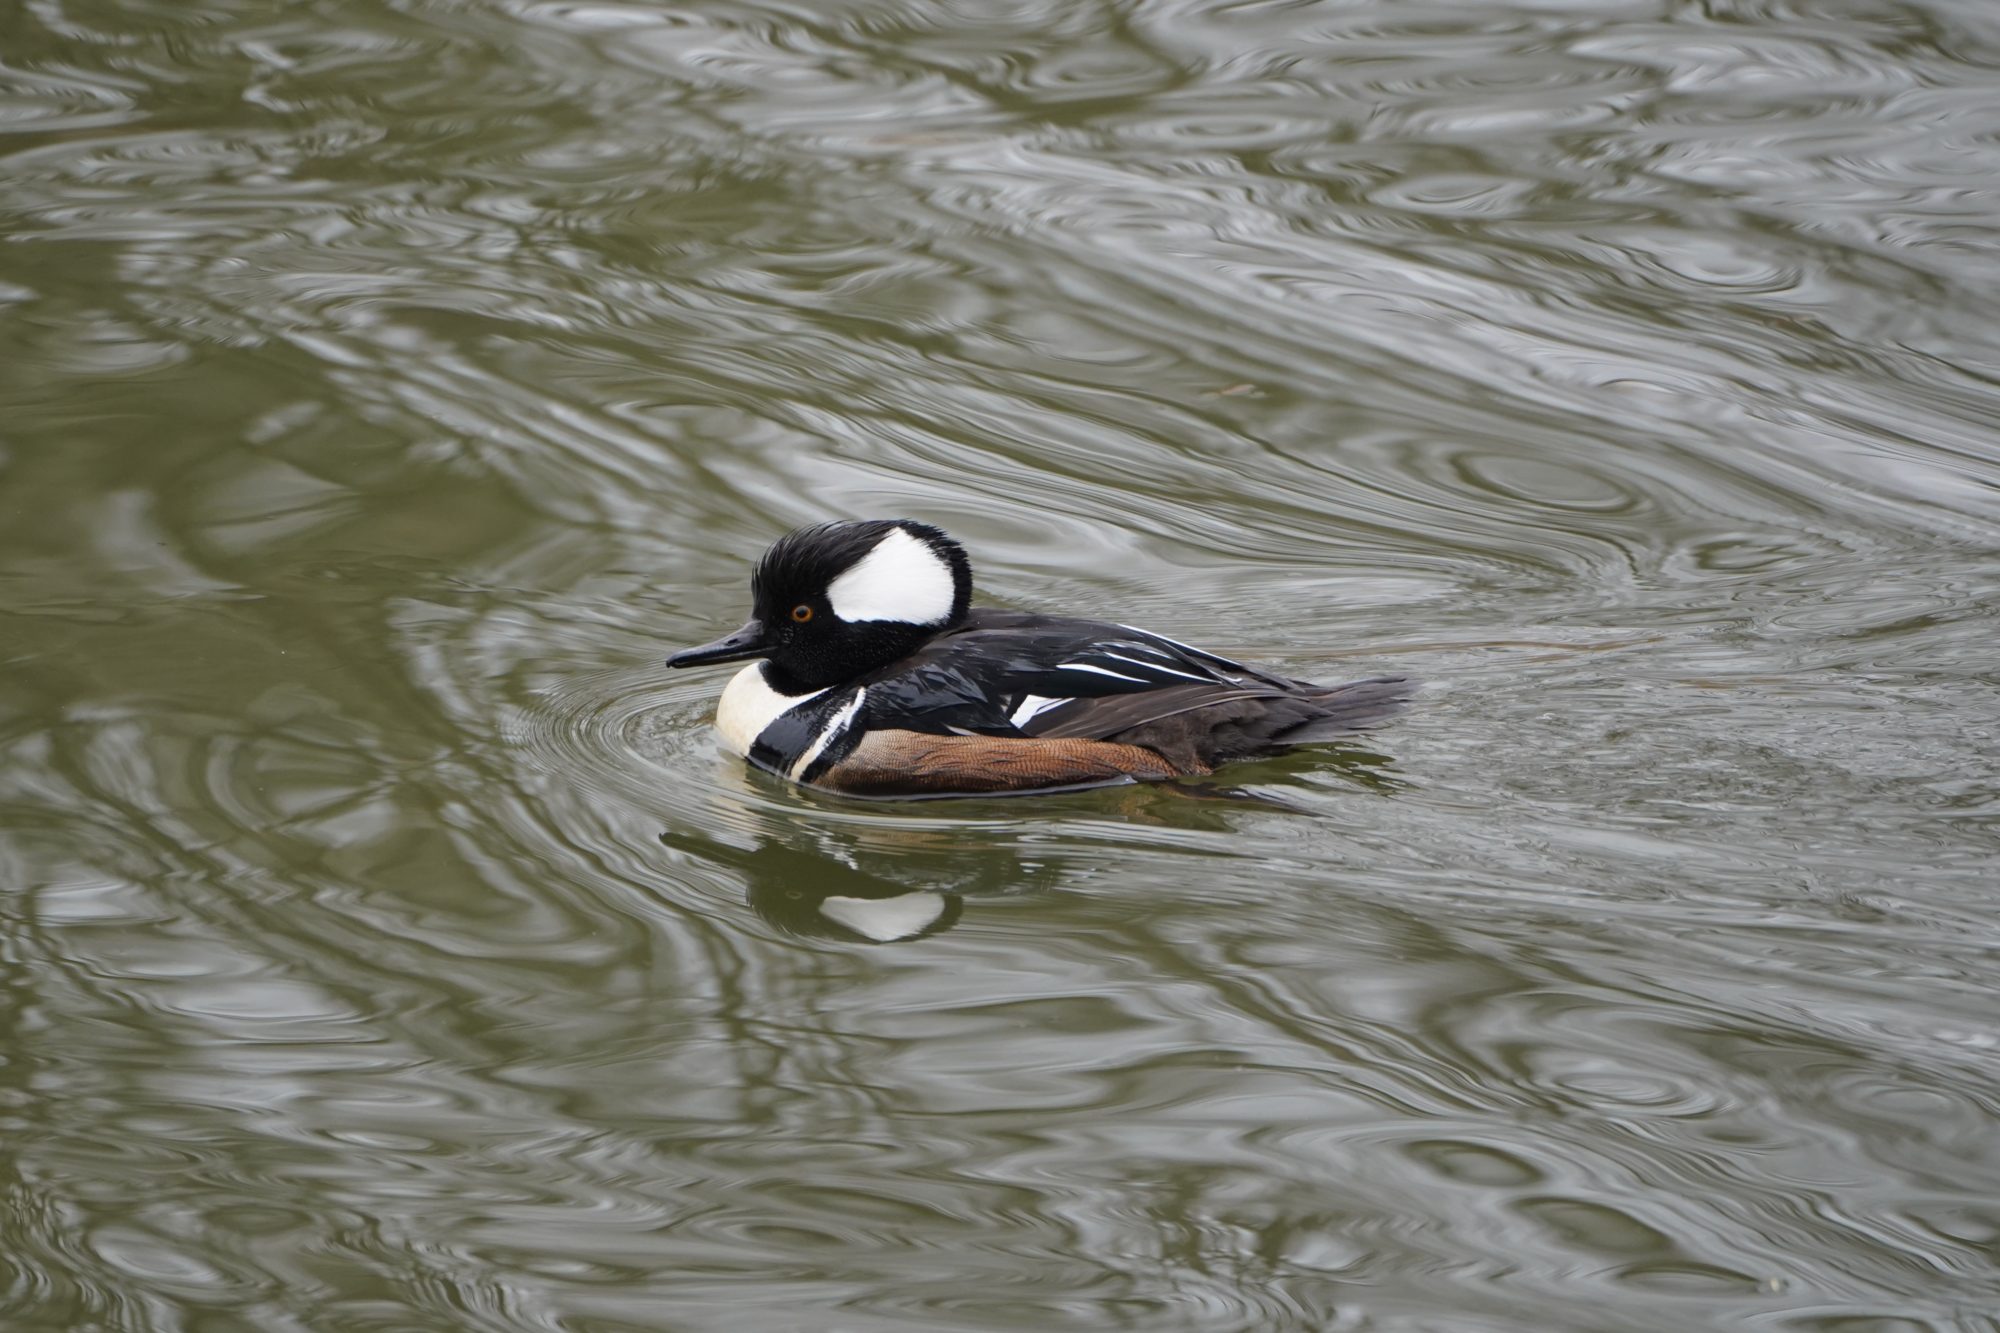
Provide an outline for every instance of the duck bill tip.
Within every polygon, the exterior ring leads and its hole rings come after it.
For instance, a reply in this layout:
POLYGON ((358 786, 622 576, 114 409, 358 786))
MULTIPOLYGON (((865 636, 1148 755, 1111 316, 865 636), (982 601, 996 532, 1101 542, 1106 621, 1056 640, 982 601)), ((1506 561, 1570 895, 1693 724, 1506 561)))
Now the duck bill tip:
POLYGON ((766 656, 772 645, 767 641, 761 621, 753 619, 736 631, 712 642, 676 652, 666 659, 666 666, 676 669, 740 661, 766 656))

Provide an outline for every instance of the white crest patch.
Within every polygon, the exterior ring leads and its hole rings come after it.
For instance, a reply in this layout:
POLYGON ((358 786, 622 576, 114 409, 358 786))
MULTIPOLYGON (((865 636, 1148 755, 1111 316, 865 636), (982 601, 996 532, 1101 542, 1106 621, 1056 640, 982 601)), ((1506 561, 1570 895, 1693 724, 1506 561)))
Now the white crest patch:
POLYGON ((823 688, 798 695, 784 695, 771 687, 764 673, 765 661, 752 661, 731 679, 718 703, 715 725, 726 747, 737 754, 747 757, 757 737, 778 717, 825 692, 823 688))
POLYGON ((916 624, 943 624, 949 617, 957 594, 952 569, 945 559, 928 544, 900 527, 891 530, 862 558, 830 583, 827 597, 834 614, 844 621, 897 621, 916 624))
POLYGON ((935 892, 922 891, 885 899, 862 899, 831 895, 822 901, 819 910, 825 917, 866 938, 879 942, 889 942, 918 934, 937 920, 947 908, 946 900, 935 892))

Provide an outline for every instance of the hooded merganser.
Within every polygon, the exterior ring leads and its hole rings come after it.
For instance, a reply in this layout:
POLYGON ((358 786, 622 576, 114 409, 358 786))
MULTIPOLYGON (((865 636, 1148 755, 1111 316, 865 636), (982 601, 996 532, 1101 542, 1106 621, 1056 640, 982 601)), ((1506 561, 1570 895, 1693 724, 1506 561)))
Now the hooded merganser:
POLYGON ((716 727, 728 748, 795 782, 853 795, 915 797, 1043 790, 1207 774, 1219 763, 1347 736, 1395 713, 1414 688, 1408 677, 1380 677, 1330 687, 1292 679, 1132 627, 1104 622, 971 607, 972 575, 964 549, 935 526, 899 519, 826 523, 793 531, 768 548, 753 575, 753 618, 723 639, 675 654, 666 664, 677 668, 758 658, 729 681, 718 706, 716 727))

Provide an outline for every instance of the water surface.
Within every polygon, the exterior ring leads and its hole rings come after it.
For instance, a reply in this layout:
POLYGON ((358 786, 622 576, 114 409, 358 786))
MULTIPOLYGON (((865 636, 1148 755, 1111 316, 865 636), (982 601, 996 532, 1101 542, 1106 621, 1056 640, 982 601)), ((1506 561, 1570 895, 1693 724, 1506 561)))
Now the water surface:
POLYGON ((42 1330, 1313 1330, 1877 1333, 1991 1329, 2000 1301, 2000 668, 2000 15, 1987 0, 1779 2, 590 4, 511 0, 25 0, 0 14, 0 1327, 42 1330), (754 555, 792 524, 882 513, 937 521, 968 543, 990 603, 1115 617, 1318 679, 1407 670, 1429 682, 1417 708, 1363 746, 1236 768, 1217 784, 899 807, 830 801, 742 772, 706 730, 722 672, 667 673, 663 656, 737 624, 754 555))

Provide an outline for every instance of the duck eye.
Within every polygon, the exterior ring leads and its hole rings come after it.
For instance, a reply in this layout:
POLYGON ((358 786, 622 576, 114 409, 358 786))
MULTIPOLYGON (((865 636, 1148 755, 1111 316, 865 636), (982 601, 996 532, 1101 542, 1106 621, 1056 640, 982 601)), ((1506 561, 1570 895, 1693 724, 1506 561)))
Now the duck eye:
POLYGON ((808 604, 800 604, 791 609, 790 616, 793 621, 802 624, 810 621, 814 614, 813 608, 808 604))

